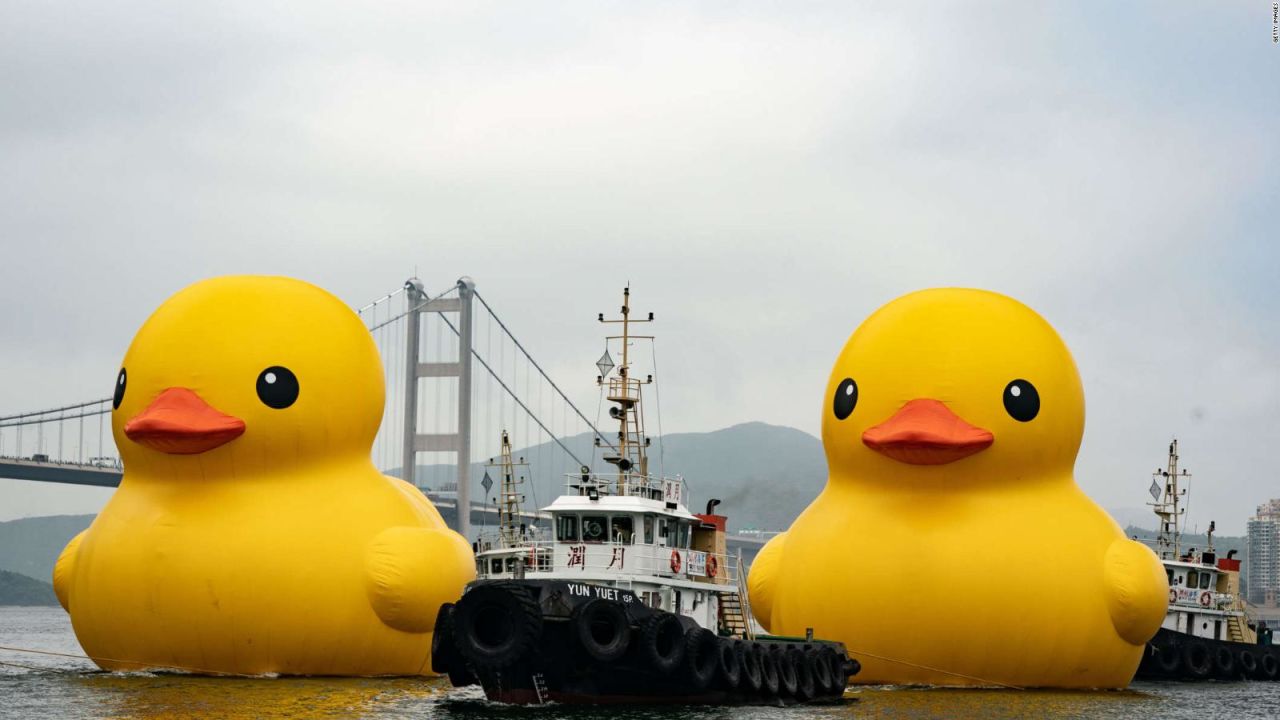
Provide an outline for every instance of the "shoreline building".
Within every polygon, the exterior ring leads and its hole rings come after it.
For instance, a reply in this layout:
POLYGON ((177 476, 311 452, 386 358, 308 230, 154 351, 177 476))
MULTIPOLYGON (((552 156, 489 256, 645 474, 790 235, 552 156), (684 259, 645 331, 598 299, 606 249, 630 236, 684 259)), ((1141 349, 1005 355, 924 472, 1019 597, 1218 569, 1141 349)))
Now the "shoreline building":
POLYGON ((1247 579, 1247 600, 1255 606, 1276 607, 1280 594, 1280 499, 1272 499, 1258 507, 1256 516, 1250 519, 1247 524, 1249 555, 1247 579))

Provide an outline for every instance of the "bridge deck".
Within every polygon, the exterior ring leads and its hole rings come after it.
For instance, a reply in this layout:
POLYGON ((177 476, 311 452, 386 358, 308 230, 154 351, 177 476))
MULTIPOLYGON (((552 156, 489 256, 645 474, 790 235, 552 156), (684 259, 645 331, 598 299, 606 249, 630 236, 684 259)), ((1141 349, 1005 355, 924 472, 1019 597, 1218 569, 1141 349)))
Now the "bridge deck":
POLYGON ((118 486, 123 472, 117 468, 107 468, 86 464, 51 461, 45 462, 14 458, 0 458, 0 478, 73 484, 106 487, 118 486))

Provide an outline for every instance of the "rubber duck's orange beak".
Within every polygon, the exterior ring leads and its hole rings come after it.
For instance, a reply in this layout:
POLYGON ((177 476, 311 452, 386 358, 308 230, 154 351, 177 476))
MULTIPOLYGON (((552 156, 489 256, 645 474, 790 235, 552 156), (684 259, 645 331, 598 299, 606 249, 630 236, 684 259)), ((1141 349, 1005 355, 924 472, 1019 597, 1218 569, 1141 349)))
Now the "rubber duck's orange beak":
POLYGON ((127 421, 123 431, 130 440, 155 450, 171 454, 190 455, 209 451, 239 437, 245 430, 244 420, 223 413, 210 406, 194 392, 186 388, 174 387, 165 390, 141 413, 127 421))
POLYGON ((994 442, 994 436, 990 431, 971 425, 954 413, 942 402, 931 399, 914 399, 905 404, 901 409, 886 421, 865 431, 861 439, 866 446, 900 462, 916 465, 939 465, 956 461, 984 450, 994 442))

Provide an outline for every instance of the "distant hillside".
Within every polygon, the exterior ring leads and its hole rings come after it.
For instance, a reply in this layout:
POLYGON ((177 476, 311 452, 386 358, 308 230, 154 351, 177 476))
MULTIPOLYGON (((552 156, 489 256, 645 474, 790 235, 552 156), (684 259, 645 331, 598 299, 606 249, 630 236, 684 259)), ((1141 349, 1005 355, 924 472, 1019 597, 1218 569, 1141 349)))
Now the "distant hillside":
MULTIPOLYGON (((723 500, 718 511, 729 516, 731 529, 786 529, 798 514, 817 496, 826 480, 826 468, 820 440, 799 430, 760 423, 748 423, 712 432, 671 434, 661 444, 656 438, 650 452, 652 473, 682 474, 690 487, 689 508, 700 513, 709 497, 723 500)), ((0 523, 0 569, 47 581, 59 553, 70 539, 90 525, 93 515, 27 518, 0 523)), ((528 504, 545 506, 564 490, 564 473, 577 468, 563 467, 565 455, 550 443, 514 451, 531 462, 528 504)), ((563 441, 586 462, 594 456, 594 467, 600 470, 613 468, 601 460, 602 451, 593 447, 590 435, 582 434, 563 441)), ((421 485, 434 486, 456 482, 454 466, 418 466, 417 477, 421 485)), ((474 500, 484 499, 478 483, 484 474, 483 464, 473 465, 474 500)))
POLYGON ((0 606, 38 606, 57 605, 58 602, 51 584, 39 581, 21 574, 0 570, 0 606))
POLYGON ((59 554, 71 538, 88 527, 95 516, 89 515, 72 515, 29 518, 0 522, 0 570, 6 570, 44 581, 51 579, 53 566, 59 554))
MULTIPOLYGON (((706 433, 678 433, 655 439, 649 453, 651 474, 683 475, 692 496, 687 503, 692 511, 701 512, 710 497, 723 500, 718 511, 729 516, 731 529, 758 528, 782 531, 820 493, 828 472, 820 440, 798 429, 753 422, 706 433)), ((529 504, 547 505, 564 490, 564 474, 577 468, 563 467, 565 455, 551 443, 513 450, 513 454, 530 462, 529 476, 532 489, 526 492, 529 504)), ((602 450, 593 447, 590 434, 581 434, 562 441, 580 458, 598 472, 613 469, 601 460, 602 450)), ((416 476, 418 484, 438 488, 456 483, 456 469, 451 465, 418 465, 416 476)), ((472 466, 472 478, 478 483, 486 471, 482 462, 472 466)), ((478 485, 473 491, 473 500, 484 499, 478 485)), ((400 475, 398 467, 389 474, 400 475)))

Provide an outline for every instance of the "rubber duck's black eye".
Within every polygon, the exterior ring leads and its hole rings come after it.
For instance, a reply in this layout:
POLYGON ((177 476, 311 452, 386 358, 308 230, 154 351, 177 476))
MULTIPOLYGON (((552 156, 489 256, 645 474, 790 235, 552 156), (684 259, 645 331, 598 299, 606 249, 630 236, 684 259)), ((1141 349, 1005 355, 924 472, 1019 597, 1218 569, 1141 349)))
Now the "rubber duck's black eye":
POLYGON ((122 368, 119 373, 115 386, 112 401, 113 409, 119 409, 125 394, 127 378, 126 370, 122 368))
POLYGON ((856 405, 858 397, 858 389, 855 380, 846 378, 838 386, 833 399, 833 409, 835 417, 839 420, 844 420, 851 414, 856 405))
POLYGON ((299 392, 299 383, 293 372, 283 366, 272 366, 262 371, 258 377, 256 385, 257 395, 264 404, 275 409, 283 409, 292 405, 297 399, 299 392))
POLYGON ((1003 394, 1003 402, 1007 412, 1014 419, 1020 422, 1027 422, 1037 417, 1040 407, 1040 400, 1037 390, 1029 381, 1018 379, 1009 383, 1006 387, 1003 394))

